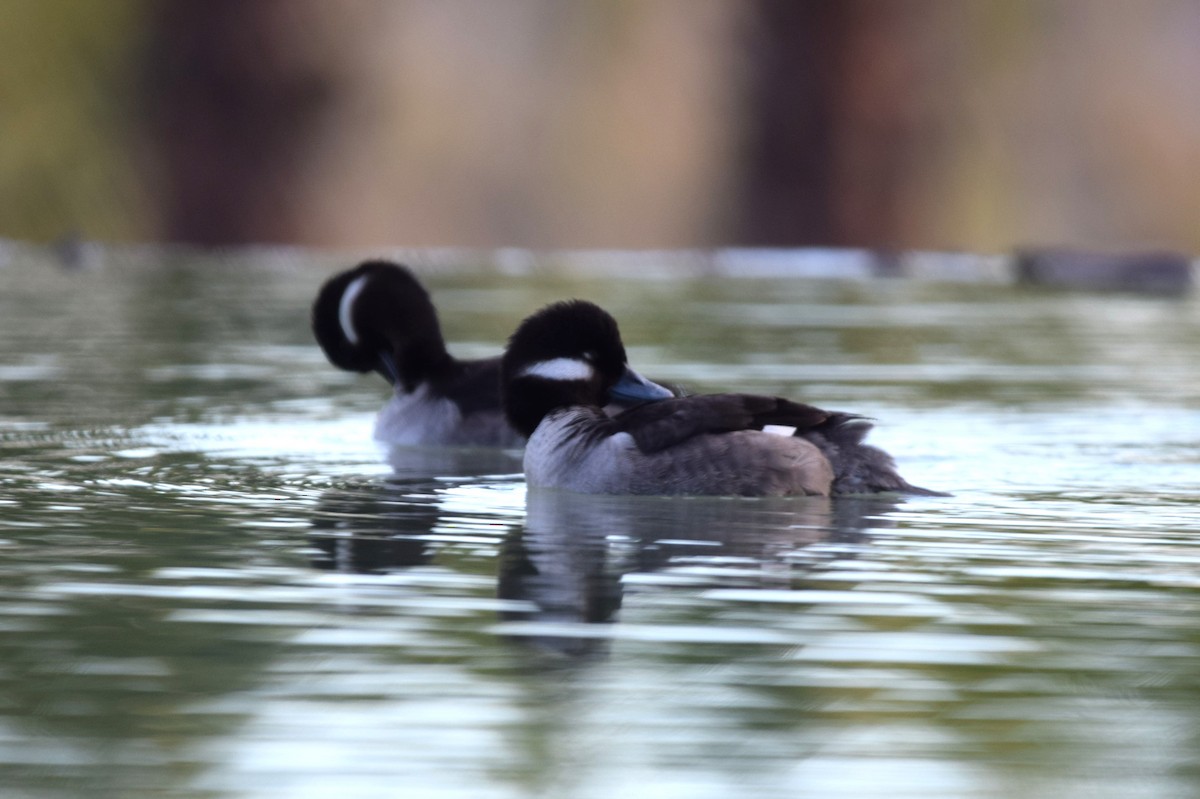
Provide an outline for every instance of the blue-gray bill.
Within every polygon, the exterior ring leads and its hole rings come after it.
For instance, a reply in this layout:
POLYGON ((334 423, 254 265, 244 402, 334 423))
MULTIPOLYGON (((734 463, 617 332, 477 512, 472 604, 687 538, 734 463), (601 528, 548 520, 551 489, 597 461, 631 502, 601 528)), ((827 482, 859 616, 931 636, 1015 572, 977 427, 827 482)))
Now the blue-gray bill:
POLYGON ((611 390, 610 395, 612 401, 623 404, 632 404, 640 402, 661 400, 670 398, 674 395, 672 391, 648 379, 626 365, 625 370, 621 377, 611 390))

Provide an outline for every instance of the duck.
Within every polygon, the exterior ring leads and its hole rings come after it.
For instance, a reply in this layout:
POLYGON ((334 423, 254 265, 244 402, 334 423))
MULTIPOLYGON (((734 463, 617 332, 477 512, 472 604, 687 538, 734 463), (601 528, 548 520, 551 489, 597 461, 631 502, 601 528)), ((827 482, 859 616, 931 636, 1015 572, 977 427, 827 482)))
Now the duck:
POLYGON ((934 496, 942 493, 912 485, 901 477, 890 454, 863 442, 873 423, 861 415, 827 410, 783 398, 742 393, 663 396, 653 384, 630 367, 617 323, 609 313, 587 300, 569 300, 546 306, 523 321, 510 339, 500 365, 504 411, 511 426, 528 439, 522 461, 528 487, 561 489, 588 494, 776 496, 833 496, 890 492, 934 496), (613 416, 603 412, 604 405, 620 395, 630 406, 613 416))
POLYGON ((447 351, 436 309, 428 292, 407 266, 386 260, 367 260, 326 280, 315 298, 310 315, 314 336, 330 363, 342 369, 362 373, 377 372, 393 386, 393 394, 376 418, 374 437, 387 445, 490 447, 518 448, 526 439, 507 422, 500 403, 500 357, 469 360, 455 358, 447 351))

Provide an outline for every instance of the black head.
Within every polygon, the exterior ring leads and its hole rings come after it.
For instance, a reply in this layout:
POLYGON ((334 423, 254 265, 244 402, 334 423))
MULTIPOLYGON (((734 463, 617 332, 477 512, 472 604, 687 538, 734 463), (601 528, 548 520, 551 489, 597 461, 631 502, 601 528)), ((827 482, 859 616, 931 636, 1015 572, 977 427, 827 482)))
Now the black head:
POLYGON ((605 406, 615 397, 627 401, 661 399, 672 395, 669 391, 643 378, 629 368, 617 324, 613 317, 593 303, 581 300, 570 300, 547 306, 525 320, 512 336, 502 362, 501 380, 506 414, 510 423, 525 436, 529 436, 547 413, 559 407, 576 406, 605 406))
POLYGON ((330 362, 342 369, 361 372, 378 371, 392 382, 400 381, 410 390, 433 370, 443 367, 448 360, 436 312, 428 293, 406 267, 387 261, 371 260, 329 279, 319 291, 312 308, 312 330, 330 362))

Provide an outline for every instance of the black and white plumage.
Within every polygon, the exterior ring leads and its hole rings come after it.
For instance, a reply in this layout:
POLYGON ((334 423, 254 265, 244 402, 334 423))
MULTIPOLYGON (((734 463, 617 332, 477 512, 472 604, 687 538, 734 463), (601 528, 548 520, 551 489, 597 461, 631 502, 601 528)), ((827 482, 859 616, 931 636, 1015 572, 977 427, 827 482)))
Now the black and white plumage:
POLYGON ((312 331, 330 362, 344 370, 379 373, 393 385, 394 395, 378 415, 374 437, 383 442, 396 445, 521 446, 525 438, 509 425, 502 414, 499 382, 500 359, 458 360, 447 352, 436 311, 427 291, 406 267, 386 261, 372 260, 332 277, 320 290, 312 308, 312 331))
POLYGON ((610 417, 601 408, 614 396, 636 396, 639 376, 629 368, 617 325, 610 315, 592 303, 576 300, 550 305, 527 319, 513 335, 501 364, 505 410, 512 425, 529 438, 523 462, 528 485, 561 488, 585 493, 743 496, 828 495, 892 491, 917 494, 936 494, 905 482, 888 453, 861 443, 871 425, 861 416, 829 411, 780 398, 746 394, 721 394, 668 398, 637 406, 610 417))

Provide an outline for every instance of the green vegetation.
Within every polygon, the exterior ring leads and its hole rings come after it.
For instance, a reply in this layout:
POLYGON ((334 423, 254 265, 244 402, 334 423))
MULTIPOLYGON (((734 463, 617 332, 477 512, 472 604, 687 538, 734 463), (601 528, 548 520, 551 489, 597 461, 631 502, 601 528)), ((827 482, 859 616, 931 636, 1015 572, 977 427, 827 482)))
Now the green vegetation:
POLYGON ((99 2, 60 0, 6 0, 0 12, 0 48, 6 62, 0 73, 0 116, 4 121, 4 135, 0 137, 0 236, 48 241, 71 232, 99 239, 132 240, 147 238, 153 229, 140 176, 147 165, 138 161, 136 60, 145 31, 145 0, 106 0, 99 2))

